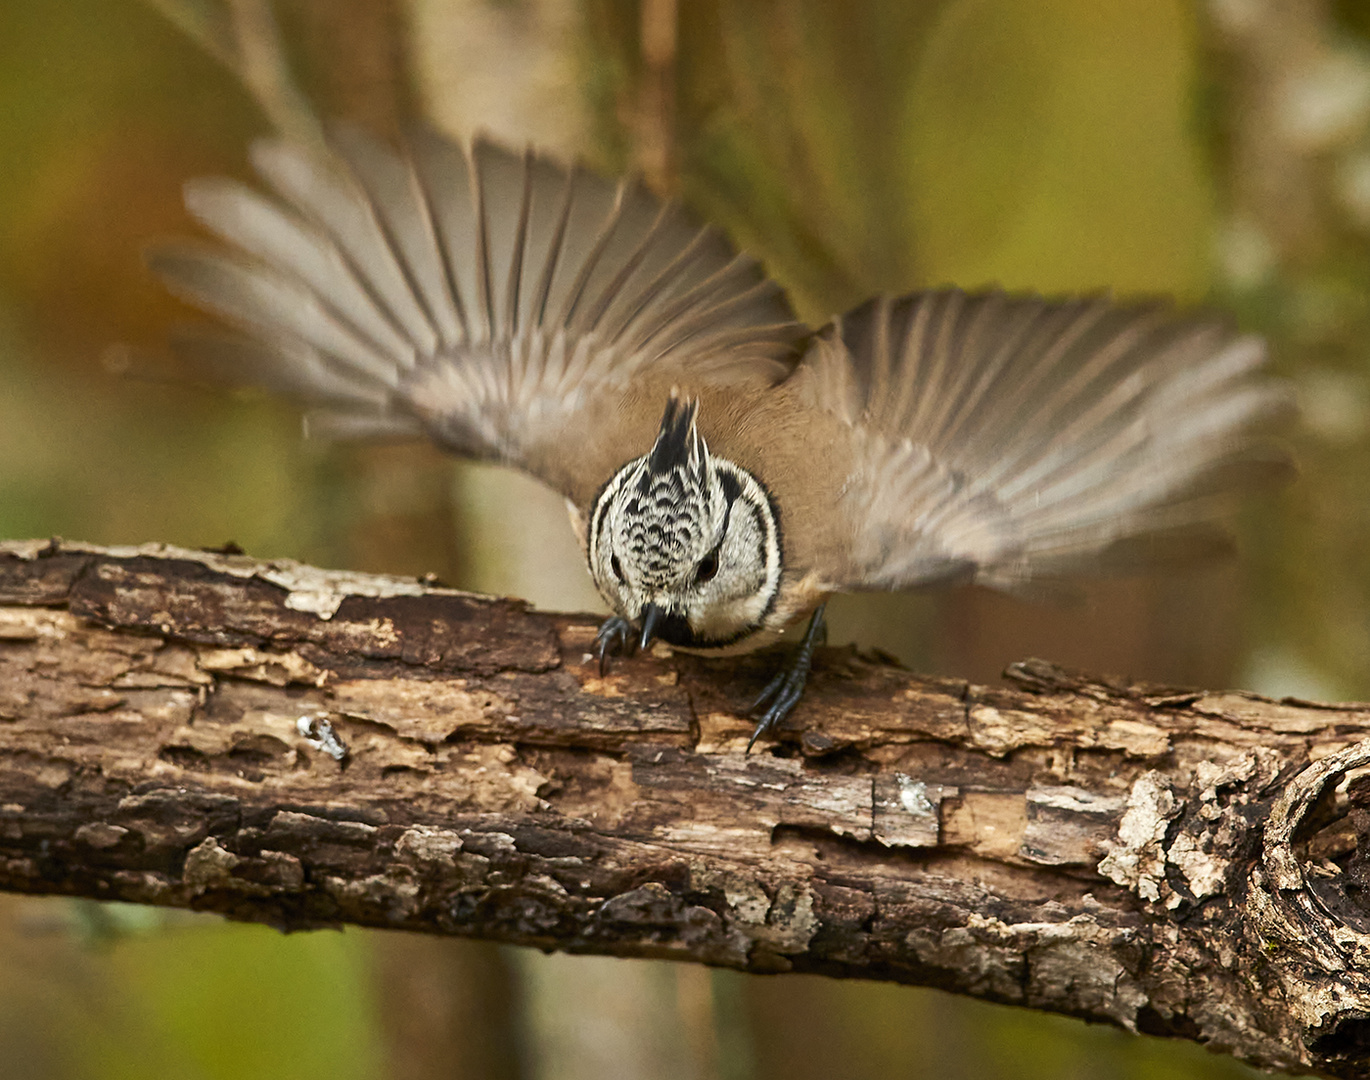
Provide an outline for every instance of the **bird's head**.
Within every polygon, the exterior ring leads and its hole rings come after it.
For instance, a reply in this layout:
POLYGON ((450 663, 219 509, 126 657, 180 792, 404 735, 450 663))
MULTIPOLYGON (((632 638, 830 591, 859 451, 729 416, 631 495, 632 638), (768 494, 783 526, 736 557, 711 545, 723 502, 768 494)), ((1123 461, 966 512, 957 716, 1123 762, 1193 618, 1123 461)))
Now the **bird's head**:
POLYGON ((775 601, 781 574, 781 547, 777 515, 767 490, 753 475, 732 462, 712 455, 697 427, 698 403, 670 397, 656 441, 648 453, 622 466, 598 495, 592 508, 588 541, 589 566, 598 590, 618 613, 639 625, 641 648, 655 636, 673 645, 705 648, 729 645, 757 629, 775 601))

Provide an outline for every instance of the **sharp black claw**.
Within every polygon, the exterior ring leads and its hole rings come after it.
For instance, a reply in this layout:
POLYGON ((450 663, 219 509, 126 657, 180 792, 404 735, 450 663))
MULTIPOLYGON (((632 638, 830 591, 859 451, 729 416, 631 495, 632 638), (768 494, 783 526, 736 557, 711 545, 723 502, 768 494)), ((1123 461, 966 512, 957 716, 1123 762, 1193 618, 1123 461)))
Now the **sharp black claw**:
POLYGON ((819 644, 826 641, 826 624, 823 617, 824 609, 821 605, 813 614, 803 639, 791 658, 768 684, 748 710, 749 716, 766 707, 746 748, 748 754, 761 736, 771 731, 790 714, 801 699, 812 665, 813 653, 819 644))
POLYGON ((620 616, 612 616, 601 625, 595 640, 595 644, 601 677, 606 674, 610 656, 631 655, 635 651, 634 646, 635 631, 632 623, 620 616))
POLYGON ((790 673, 790 665, 788 664, 782 667, 748 708, 746 714, 750 716, 755 715, 768 702, 778 694, 790 673))

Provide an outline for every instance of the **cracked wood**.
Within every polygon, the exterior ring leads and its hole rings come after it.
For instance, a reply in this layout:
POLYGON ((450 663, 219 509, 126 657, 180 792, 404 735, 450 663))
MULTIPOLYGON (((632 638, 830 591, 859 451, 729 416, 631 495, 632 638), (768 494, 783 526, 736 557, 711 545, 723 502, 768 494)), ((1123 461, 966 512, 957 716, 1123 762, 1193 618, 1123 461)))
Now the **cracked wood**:
POLYGON ((752 724, 736 712, 765 680, 773 656, 707 662, 657 649, 601 675, 589 656, 596 620, 392 579, 161 547, 110 550, 55 541, 0 544, 0 888, 195 907, 290 928, 346 923, 473 935, 547 948, 692 960, 758 972, 804 971, 918 983, 1191 1039, 1260 1064, 1354 1076, 1370 1075, 1370 853, 1364 840, 1370 816, 1370 708, 1101 682, 1033 661, 1011 667, 1012 690, 925 678, 846 650, 822 650, 808 695, 777 743, 743 755, 752 724))

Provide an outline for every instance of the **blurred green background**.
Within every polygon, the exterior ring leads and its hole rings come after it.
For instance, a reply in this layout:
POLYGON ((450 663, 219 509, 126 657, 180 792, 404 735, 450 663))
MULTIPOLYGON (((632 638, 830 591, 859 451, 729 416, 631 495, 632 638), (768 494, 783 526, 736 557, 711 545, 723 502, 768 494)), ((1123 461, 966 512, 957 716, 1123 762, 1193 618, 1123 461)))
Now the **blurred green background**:
MULTIPOLYGON (((987 680, 1026 655, 1138 677, 1331 699, 1370 697, 1370 31, 1364 3, 1261 4, 1242 0, 941 0, 831 3, 755 0, 211 0, 0 0, 0 536, 214 545, 235 541, 252 554, 441 578, 562 608, 597 605, 556 498, 489 469, 454 464, 424 447, 339 447, 301 443, 293 410, 272 401, 118 378, 112 372, 157 354, 172 323, 192 316, 160 292, 139 261, 146 240, 192 229, 178 203, 181 182, 208 171, 243 175, 246 142, 273 127, 307 131, 313 115, 345 115, 385 135, 418 113, 459 134, 480 130, 583 158, 610 172, 634 167, 762 256, 806 317, 821 320, 870 294, 942 283, 1161 294, 1224 306, 1272 340, 1279 367, 1298 382, 1306 419, 1294 438, 1305 475, 1293 489, 1249 506, 1238 565, 1094 586, 1080 609, 1036 609, 981 592, 843 600, 832 614, 833 640, 882 647, 916 668, 987 680)), ((467 942, 353 931, 293 935, 137 908, 0 896, 0 1078, 474 1077, 989 1078, 1235 1077, 1249 1072, 1200 1049, 912 989, 805 978, 753 978, 662 964, 555 957, 467 942)))

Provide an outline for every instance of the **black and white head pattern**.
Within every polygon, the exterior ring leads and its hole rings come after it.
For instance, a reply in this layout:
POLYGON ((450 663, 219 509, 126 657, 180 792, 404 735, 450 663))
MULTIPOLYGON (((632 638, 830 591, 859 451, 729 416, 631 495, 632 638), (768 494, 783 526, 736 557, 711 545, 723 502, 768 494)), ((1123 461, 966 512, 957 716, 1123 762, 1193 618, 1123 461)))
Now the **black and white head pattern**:
POLYGON ((662 609, 654 634, 672 644, 705 648, 732 645, 758 628, 774 604, 781 575, 780 535, 774 505, 764 486, 751 474, 730 461, 711 455, 696 426, 698 404, 670 397, 657 439, 650 452, 625 464, 604 487, 593 505, 588 540, 589 567, 598 589, 615 610, 628 619, 639 620, 649 604, 662 609))

